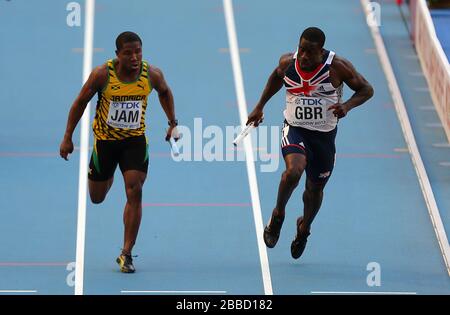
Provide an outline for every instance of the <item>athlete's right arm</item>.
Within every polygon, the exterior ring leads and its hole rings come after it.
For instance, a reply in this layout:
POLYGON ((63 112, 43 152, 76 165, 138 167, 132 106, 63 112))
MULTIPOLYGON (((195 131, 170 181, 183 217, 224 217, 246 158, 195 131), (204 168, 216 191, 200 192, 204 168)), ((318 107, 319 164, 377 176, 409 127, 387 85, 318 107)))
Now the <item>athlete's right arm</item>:
POLYGON ((69 114, 65 133, 60 146, 60 156, 66 160, 68 160, 68 154, 73 153, 73 148, 72 135, 79 121, 80 120, 87 105, 92 98, 97 92, 102 90, 107 81, 107 70, 105 64, 94 69, 86 82, 83 86, 78 96, 72 104, 69 114))
POLYGON ((278 66, 274 70, 270 76, 263 91, 260 99, 256 105, 253 111, 249 114, 247 124, 253 122, 256 128, 262 120, 263 116, 263 109, 265 105, 270 99, 274 95, 282 88, 284 80, 285 72, 292 60, 293 53, 288 53, 281 56, 278 66))

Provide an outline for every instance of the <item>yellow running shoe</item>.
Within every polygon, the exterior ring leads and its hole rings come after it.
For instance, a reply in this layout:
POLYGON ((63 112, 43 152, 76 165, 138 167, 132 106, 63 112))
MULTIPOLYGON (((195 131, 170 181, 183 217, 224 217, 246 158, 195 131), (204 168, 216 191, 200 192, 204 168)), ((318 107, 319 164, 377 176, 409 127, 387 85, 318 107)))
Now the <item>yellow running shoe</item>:
POLYGON ((120 267, 120 271, 123 273, 134 273, 135 271, 135 269, 133 265, 133 260, 131 255, 123 254, 121 254, 116 260, 120 267))

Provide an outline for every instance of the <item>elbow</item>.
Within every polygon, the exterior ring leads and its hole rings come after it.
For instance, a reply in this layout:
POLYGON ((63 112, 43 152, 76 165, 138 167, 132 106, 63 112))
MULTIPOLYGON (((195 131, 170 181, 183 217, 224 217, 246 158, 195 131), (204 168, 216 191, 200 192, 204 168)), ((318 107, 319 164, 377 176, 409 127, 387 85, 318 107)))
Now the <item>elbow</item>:
POLYGON ((372 86, 370 85, 368 85, 367 89, 367 93, 368 99, 372 98, 374 94, 374 90, 372 86))
POLYGON ((167 88, 159 91, 158 92, 158 96, 161 100, 161 98, 164 99, 168 98, 170 94, 170 90, 167 88))

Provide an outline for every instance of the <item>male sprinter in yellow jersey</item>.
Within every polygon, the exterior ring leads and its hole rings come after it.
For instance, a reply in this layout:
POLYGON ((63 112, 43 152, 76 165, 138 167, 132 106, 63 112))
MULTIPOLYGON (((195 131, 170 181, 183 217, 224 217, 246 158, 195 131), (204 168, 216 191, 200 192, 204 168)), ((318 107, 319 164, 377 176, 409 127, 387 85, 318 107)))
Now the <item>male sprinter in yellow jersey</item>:
POLYGON ((145 117, 148 96, 153 88, 157 91, 160 103, 168 118, 169 127, 165 140, 169 140, 173 130, 178 125, 175 116, 173 95, 165 80, 162 71, 142 60, 142 42, 138 35, 132 32, 123 32, 116 38, 116 59, 109 60, 104 64, 94 69, 71 107, 63 140, 60 146, 60 156, 67 160, 68 154, 73 152, 72 135, 88 103, 97 92, 98 98, 93 126, 95 141, 89 167, 89 191, 92 202, 96 204, 103 202, 113 182, 115 168, 119 165, 124 178, 127 201, 125 206, 123 218, 125 227, 123 249, 117 260, 121 271, 125 273, 132 273, 136 270, 133 265, 131 253, 136 240, 140 224, 142 211, 142 189, 148 169, 148 152, 145 134, 145 117))

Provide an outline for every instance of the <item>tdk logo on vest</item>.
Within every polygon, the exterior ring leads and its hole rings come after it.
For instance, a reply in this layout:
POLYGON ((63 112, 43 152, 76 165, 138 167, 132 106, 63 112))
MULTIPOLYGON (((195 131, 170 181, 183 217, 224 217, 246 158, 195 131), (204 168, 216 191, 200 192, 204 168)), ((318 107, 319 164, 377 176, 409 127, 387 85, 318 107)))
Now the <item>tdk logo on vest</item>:
POLYGON ((301 105, 306 106, 304 105, 310 106, 321 105, 321 106, 325 105, 321 103, 322 99, 316 98, 297 98, 295 101, 295 102, 297 105, 301 105))
POLYGON ((112 104, 115 108, 128 109, 139 109, 140 107, 140 103, 142 102, 116 102, 112 104))

